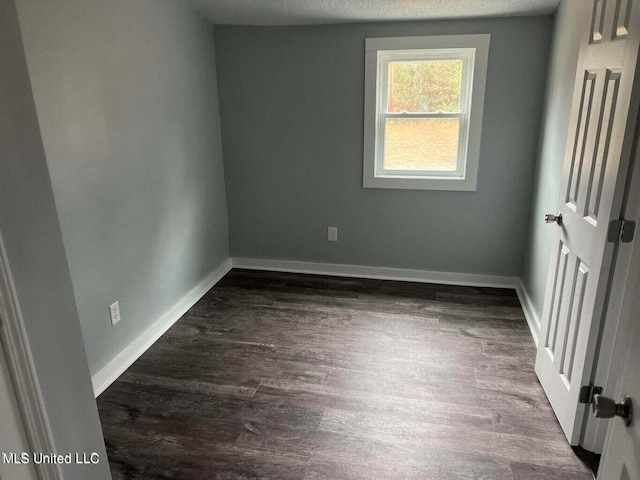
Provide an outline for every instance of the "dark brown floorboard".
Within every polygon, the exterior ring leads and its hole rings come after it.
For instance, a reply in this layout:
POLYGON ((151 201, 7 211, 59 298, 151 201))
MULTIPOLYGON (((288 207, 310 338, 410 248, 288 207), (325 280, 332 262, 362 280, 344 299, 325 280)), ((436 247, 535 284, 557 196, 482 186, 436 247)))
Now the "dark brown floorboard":
POLYGON ((533 480, 542 479, 592 480, 590 470, 569 447, 533 371, 535 351, 517 296, 510 290, 424 284, 233 270, 178 322, 97 400, 114 479, 202 480, 207 479, 435 479, 533 480))

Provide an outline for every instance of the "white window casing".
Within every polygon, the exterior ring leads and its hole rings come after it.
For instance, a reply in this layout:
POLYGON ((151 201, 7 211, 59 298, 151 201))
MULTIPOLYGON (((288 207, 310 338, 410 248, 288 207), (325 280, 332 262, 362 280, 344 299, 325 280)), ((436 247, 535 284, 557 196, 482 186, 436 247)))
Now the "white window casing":
POLYGON ((365 39, 365 91, 363 187, 368 188, 419 189, 433 190, 476 191, 484 99, 490 38, 489 34, 468 35, 378 38, 365 39), (390 118, 459 118, 457 167, 456 171, 400 170, 384 170, 385 121, 390 118), (459 112, 416 112, 387 113, 389 63, 399 61, 418 61, 422 60, 460 60, 462 64, 462 74, 459 112))

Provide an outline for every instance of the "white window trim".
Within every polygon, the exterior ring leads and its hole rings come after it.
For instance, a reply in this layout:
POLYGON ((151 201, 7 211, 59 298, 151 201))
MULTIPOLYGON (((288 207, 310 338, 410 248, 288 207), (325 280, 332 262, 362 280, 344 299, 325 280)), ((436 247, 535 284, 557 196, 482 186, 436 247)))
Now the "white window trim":
MULTIPOLYGON (((365 39, 365 94, 363 187, 370 188, 417 189, 463 191, 476 191, 487 67, 490 38, 489 34, 471 35, 376 38, 365 39), (459 161, 459 169, 455 172, 421 174, 420 172, 386 171, 382 168, 382 155, 376 155, 383 148, 384 142, 383 134, 378 135, 377 131, 384 132, 381 123, 385 117, 394 116, 420 117, 420 114, 407 114, 381 115, 377 108, 386 100, 386 91, 387 85, 385 68, 378 68, 379 63, 388 64, 389 59, 410 58, 424 53, 419 50, 434 50, 428 54, 447 57, 463 58, 463 67, 461 110, 467 120, 462 122, 459 135, 466 135, 467 141, 460 142, 459 161), (471 98, 465 98, 469 85, 471 81, 471 98), (467 58, 468 64, 464 65, 464 58, 467 58)), ((423 116, 437 116, 432 114, 423 116)))

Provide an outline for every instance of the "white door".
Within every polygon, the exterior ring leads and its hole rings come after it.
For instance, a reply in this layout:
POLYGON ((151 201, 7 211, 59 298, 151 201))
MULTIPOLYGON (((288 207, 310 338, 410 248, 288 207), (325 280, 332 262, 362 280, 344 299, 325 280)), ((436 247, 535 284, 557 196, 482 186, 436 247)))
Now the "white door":
POLYGON ((637 112, 637 101, 633 87, 640 34, 640 0, 587 0, 593 4, 592 16, 585 28, 578 67, 558 208, 562 216, 561 225, 549 226, 557 229, 553 247, 536 362, 536 372, 569 442, 578 445, 585 408, 578 401, 580 386, 588 384, 593 364, 598 332, 604 309, 614 244, 606 242, 610 219, 617 219, 620 211, 633 141, 633 133, 637 112))
POLYGON ((5 456, 13 452, 19 455, 23 452, 31 453, 27 441, 13 387, 11 381, 4 351, 0 341, 0 480, 37 480, 32 464, 19 464, 8 462, 5 456))

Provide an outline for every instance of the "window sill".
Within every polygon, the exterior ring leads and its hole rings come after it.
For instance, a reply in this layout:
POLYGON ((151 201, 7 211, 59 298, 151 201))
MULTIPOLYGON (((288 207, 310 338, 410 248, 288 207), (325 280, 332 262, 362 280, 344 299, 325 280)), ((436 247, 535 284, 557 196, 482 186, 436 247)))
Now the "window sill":
POLYGON ((365 177, 363 183, 364 188, 410 189, 417 190, 459 191, 476 191, 476 179, 464 178, 421 177, 376 176, 372 177, 365 177))

